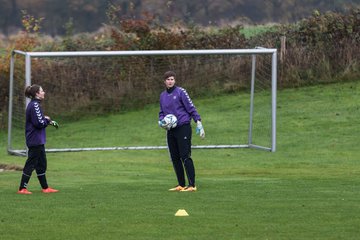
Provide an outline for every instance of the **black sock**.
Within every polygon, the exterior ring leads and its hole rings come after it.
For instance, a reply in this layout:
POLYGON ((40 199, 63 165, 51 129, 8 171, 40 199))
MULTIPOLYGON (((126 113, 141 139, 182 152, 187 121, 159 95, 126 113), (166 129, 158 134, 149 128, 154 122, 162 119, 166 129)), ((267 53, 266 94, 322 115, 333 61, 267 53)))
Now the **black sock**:
POLYGON ((19 190, 26 188, 27 188, 28 184, 29 181, 31 176, 27 175, 26 176, 23 172, 22 176, 21 181, 19 188, 19 190))
POLYGON ((42 188, 43 189, 49 188, 48 187, 48 186, 45 174, 42 174, 37 176, 39 181, 42 188))

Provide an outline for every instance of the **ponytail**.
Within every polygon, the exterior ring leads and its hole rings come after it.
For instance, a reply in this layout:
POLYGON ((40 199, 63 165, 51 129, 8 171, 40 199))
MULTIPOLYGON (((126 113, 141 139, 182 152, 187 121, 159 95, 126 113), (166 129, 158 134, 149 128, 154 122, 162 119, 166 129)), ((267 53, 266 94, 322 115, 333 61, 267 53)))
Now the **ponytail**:
POLYGON ((25 96, 32 99, 35 98, 36 94, 37 93, 38 93, 41 87, 40 85, 34 84, 35 85, 28 86, 26 87, 25 92, 25 96))

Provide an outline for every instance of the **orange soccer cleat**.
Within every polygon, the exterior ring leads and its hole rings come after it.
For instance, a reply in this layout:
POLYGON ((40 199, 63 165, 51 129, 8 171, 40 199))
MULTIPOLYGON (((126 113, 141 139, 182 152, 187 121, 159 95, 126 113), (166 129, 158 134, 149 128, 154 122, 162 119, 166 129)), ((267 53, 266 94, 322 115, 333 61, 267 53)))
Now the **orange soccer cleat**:
POLYGON ((179 185, 173 188, 170 188, 169 191, 182 191, 184 188, 185 190, 185 188, 179 185))
POLYGON ((42 189, 42 192, 45 193, 55 193, 59 191, 60 190, 53 189, 49 187, 45 189, 42 189))
POLYGON ((24 188, 20 190, 16 193, 21 194, 31 194, 33 193, 29 191, 25 188, 24 188))
POLYGON ((194 186, 188 186, 183 189, 179 191, 183 192, 193 192, 197 191, 197 188, 194 186))

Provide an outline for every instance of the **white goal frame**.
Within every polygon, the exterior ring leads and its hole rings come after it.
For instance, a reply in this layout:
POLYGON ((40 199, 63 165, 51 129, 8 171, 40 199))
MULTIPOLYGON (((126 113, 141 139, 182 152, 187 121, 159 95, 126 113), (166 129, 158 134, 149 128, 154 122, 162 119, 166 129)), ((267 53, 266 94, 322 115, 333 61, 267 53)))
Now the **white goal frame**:
MULTIPOLYGON (((248 134, 248 143, 240 145, 201 145, 191 146, 195 149, 233 148, 253 148, 260 149, 272 152, 276 152, 276 115, 277 81, 277 49, 263 48, 256 48, 252 49, 227 49, 205 50, 160 50, 138 51, 95 51, 51 52, 26 52, 18 50, 13 50, 11 55, 10 66, 9 108, 8 117, 8 143, 7 150, 9 154, 18 155, 25 155, 27 150, 13 149, 12 144, 12 128, 13 106, 13 94, 15 55, 21 55, 25 57, 25 78, 24 87, 32 84, 31 77, 31 63, 33 58, 62 57, 92 57, 103 56, 132 56, 187 55, 218 55, 222 54, 235 55, 252 55, 251 72, 251 83, 249 120, 250 119, 248 134), (271 141, 271 147, 258 146, 252 143, 252 128, 254 105, 254 89, 256 69, 256 56, 260 54, 271 54, 271 141)), ((120 147, 106 147, 86 148, 46 149, 47 152, 64 152, 85 151, 108 150, 139 150, 162 149, 168 148, 165 146, 143 146, 131 147, 124 146, 120 147)), ((26 99, 25 106, 29 103, 30 99, 26 99)))

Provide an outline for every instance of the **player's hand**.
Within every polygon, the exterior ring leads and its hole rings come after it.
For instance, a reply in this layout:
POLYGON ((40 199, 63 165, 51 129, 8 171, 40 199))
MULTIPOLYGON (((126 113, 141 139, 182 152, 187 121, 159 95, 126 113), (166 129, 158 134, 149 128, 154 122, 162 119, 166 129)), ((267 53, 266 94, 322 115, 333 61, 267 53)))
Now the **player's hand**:
POLYGON ((163 118, 162 120, 158 121, 158 123, 161 128, 168 129, 168 125, 163 118))
POLYGON ((201 121, 197 121, 196 134, 198 134, 203 140, 205 137, 205 132, 203 127, 201 121))
POLYGON ((59 125, 56 121, 52 120, 51 122, 50 120, 50 125, 54 126, 57 130, 59 127, 59 125))

